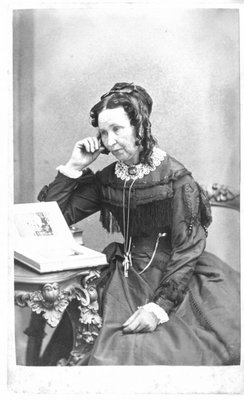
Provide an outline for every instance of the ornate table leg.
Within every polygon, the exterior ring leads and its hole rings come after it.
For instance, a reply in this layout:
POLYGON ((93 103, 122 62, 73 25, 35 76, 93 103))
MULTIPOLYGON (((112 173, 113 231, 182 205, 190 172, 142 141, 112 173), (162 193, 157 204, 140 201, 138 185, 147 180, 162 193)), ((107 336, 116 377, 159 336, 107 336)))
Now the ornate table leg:
POLYGON ((74 366, 82 362, 92 348, 95 341, 99 333, 99 331, 102 325, 102 319, 98 313, 99 308, 97 291, 94 280, 100 275, 98 271, 91 271, 89 275, 84 278, 81 283, 82 285, 76 288, 76 301, 71 303, 66 310, 70 318, 73 330, 73 347, 68 360, 64 359, 60 359, 58 363, 59 366, 74 366))
POLYGON ((44 330, 46 322, 52 327, 56 327, 60 321, 63 313, 71 300, 75 297, 75 291, 73 288, 69 293, 62 291, 58 283, 45 283, 41 289, 42 290, 32 291, 25 291, 21 290, 15 291, 15 303, 17 306, 24 307, 28 306, 32 311, 30 326, 24 331, 28 336, 26 359, 26 365, 40 365, 40 352, 43 338, 45 335, 44 330))
POLYGON ((42 341, 45 323, 52 327, 56 327, 59 323, 65 310, 67 309, 71 322, 73 330, 73 349, 68 360, 62 358, 57 365, 76 365, 92 347, 102 324, 102 320, 98 313, 98 308, 97 293, 95 285, 95 281, 101 274, 96 270, 90 270, 81 281, 71 282, 61 286, 57 283, 48 283, 44 284, 41 290, 33 291, 15 291, 15 304, 21 307, 29 307, 33 313, 30 327, 25 332, 29 337, 27 355, 27 365, 36 365, 40 361, 39 357, 42 341), (66 308, 70 304, 69 310, 66 308))

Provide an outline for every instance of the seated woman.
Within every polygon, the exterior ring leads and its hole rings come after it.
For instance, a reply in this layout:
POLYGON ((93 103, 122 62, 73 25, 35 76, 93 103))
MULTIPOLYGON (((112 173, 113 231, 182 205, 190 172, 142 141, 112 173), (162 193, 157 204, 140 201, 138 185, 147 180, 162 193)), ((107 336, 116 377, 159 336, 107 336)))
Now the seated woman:
POLYGON ((204 252, 208 227, 211 222, 211 209, 205 193, 186 168, 178 161, 157 147, 156 141, 151 132, 150 114, 152 107, 152 99, 143 87, 132 84, 118 82, 90 111, 91 124, 99 130, 97 136, 86 138, 77 142, 70 159, 65 165, 58 167, 58 174, 53 182, 44 188, 38 197, 42 201, 57 201, 68 224, 72 224, 100 210, 102 226, 109 232, 119 231, 123 233, 124 243, 112 243, 105 250, 109 264, 104 270, 98 284, 100 311, 104 323, 90 353, 80 361, 80 365, 222 365, 239 364, 240 357, 239 275, 215 256, 204 252), (88 167, 104 151, 110 152, 117 158, 115 162, 94 174, 88 167))

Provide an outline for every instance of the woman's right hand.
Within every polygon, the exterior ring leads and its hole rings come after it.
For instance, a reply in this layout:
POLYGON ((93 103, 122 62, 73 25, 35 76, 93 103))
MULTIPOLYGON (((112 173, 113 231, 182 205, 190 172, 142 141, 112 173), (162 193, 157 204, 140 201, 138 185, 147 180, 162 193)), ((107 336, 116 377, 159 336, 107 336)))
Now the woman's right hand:
POLYGON ((73 150, 70 160, 68 161, 66 165, 69 169, 77 171, 81 171, 87 167, 93 162, 95 161, 100 154, 104 149, 104 148, 100 143, 99 139, 96 137, 88 137, 86 138, 81 140, 76 143, 73 150))

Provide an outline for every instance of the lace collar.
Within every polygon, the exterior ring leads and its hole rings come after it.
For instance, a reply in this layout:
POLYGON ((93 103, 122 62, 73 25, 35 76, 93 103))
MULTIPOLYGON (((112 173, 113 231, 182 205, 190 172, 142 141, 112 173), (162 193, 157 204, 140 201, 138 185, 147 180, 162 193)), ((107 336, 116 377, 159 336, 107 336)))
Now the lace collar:
POLYGON ((141 163, 136 165, 128 165, 121 161, 117 161, 115 168, 115 175, 122 180, 128 181, 132 179, 132 180, 141 179, 146 175, 147 175, 152 171, 156 170, 156 167, 159 166, 164 159, 166 155, 166 153, 160 149, 156 147, 154 147, 153 152, 151 156, 151 165, 141 163))

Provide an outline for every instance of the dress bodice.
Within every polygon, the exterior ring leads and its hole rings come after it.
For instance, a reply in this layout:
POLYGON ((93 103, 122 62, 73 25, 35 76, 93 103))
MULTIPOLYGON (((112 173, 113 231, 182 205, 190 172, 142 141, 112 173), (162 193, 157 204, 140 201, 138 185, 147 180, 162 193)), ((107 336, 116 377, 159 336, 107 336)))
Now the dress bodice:
POLYGON ((210 207, 204 199, 204 194, 200 186, 195 183, 190 172, 180 163, 172 157, 166 155, 157 168, 134 182, 132 179, 127 181, 122 179, 115 174, 116 164, 115 162, 96 174, 97 183, 100 189, 101 215, 101 221, 104 228, 109 232, 120 231, 123 233, 123 208, 130 204, 130 233, 134 236, 145 236, 159 233, 164 230, 170 231, 172 224, 172 204, 175 193, 183 188, 182 192, 181 201, 185 203, 185 214, 182 218, 188 217, 189 221, 197 217, 191 213, 199 213, 198 206, 201 199, 201 211, 199 215, 202 225, 208 226, 210 221, 210 207))

